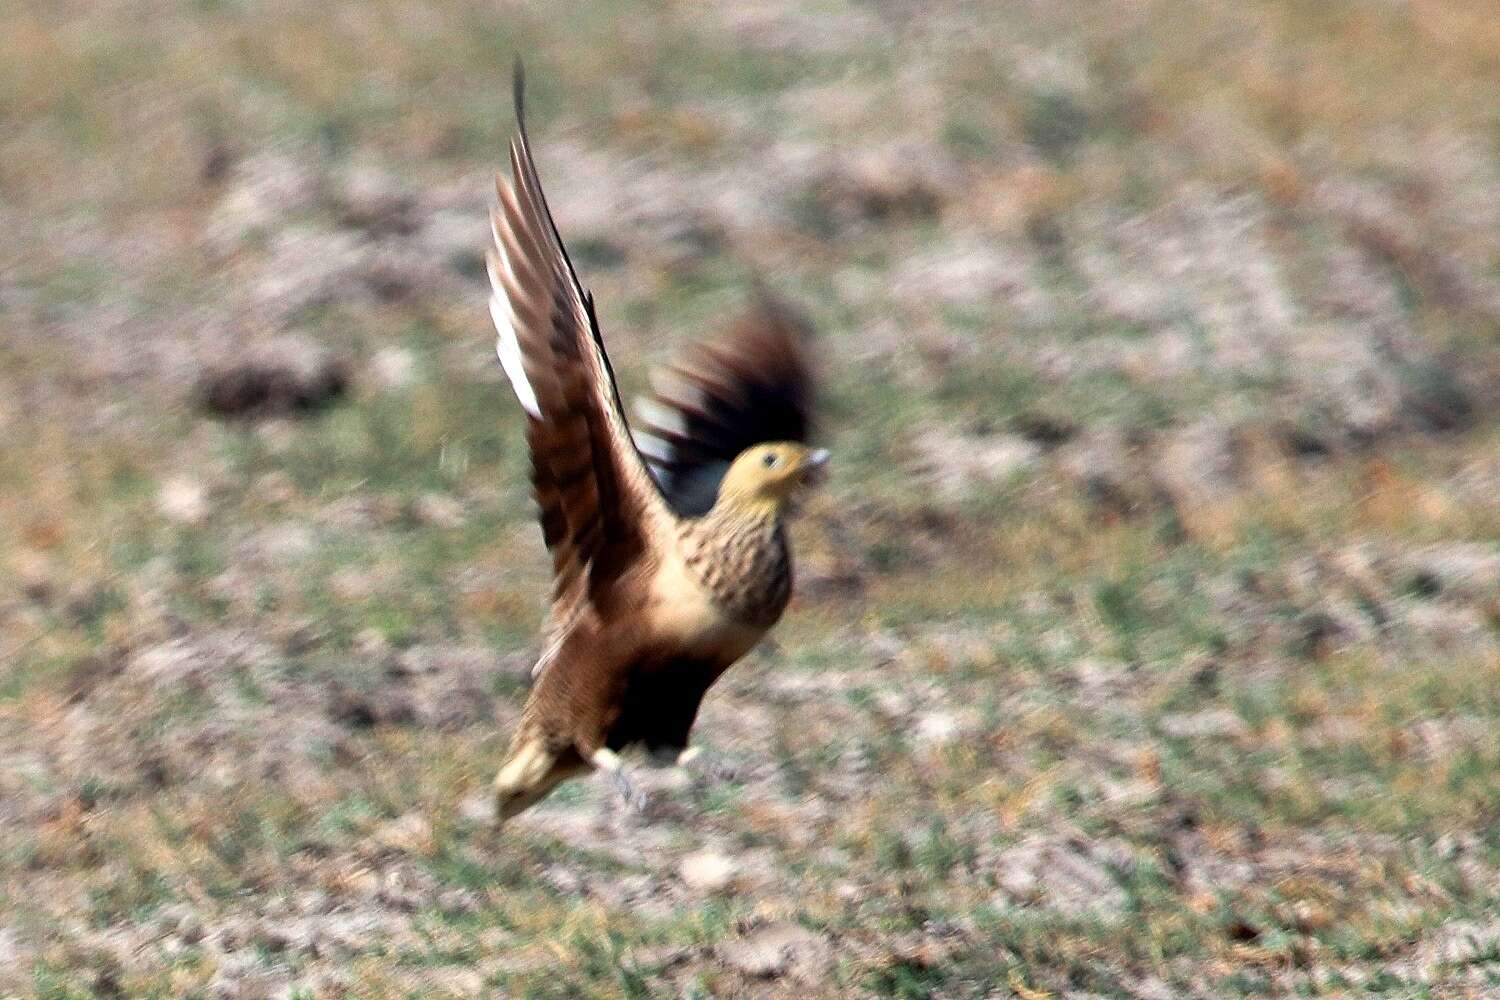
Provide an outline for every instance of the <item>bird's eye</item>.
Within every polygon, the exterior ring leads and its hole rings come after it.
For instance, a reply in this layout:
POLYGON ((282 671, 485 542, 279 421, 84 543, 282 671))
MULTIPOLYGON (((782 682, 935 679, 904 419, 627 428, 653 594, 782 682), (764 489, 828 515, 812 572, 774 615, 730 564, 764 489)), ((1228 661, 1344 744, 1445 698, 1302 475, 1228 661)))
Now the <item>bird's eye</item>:
POLYGON ((767 453, 763 459, 763 465, 768 468, 776 466, 778 462, 778 456, 774 453, 767 453))

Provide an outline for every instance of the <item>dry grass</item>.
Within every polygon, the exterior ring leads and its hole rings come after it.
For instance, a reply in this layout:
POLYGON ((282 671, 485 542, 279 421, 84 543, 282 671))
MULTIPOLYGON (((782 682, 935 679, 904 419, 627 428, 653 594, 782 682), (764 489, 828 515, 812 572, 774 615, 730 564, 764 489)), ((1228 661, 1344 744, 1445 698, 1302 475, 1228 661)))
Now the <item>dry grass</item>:
POLYGON ((1500 480, 1497 375, 1500 35, 1483 0, 1106 4, 1087 12, 1045 5, 589 5, 565 16, 491 4, 201 2, 0 6, 0 390, 0 994, 48 996, 980 996, 1487 995, 1499 988, 1500 480), (519 419, 490 357, 475 257, 488 181, 509 130, 509 63, 527 56, 542 174, 593 291, 624 382, 735 307, 752 270, 766 272, 818 320, 836 477, 797 526, 802 592, 774 641, 726 677, 707 704, 699 731, 717 765, 693 776, 643 771, 653 810, 627 816, 595 782, 576 782, 498 837, 482 815, 487 781, 524 694, 545 571, 526 493, 519 419), (205 368, 261 350, 334 355, 354 372, 351 394, 308 418, 218 422, 197 411, 192 386, 205 368))

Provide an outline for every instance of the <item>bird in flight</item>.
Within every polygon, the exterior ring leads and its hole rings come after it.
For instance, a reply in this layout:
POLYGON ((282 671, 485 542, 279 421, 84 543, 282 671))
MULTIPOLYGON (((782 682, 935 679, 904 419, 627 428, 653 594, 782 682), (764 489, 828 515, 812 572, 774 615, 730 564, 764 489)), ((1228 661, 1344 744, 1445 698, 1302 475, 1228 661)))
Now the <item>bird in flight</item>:
POLYGON ((779 621, 792 592, 791 556, 783 522, 804 490, 820 478, 829 453, 809 446, 813 387, 806 359, 807 326, 796 314, 761 291, 757 306, 715 342, 695 344, 653 382, 653 394, 640 402, 641 434, 631 435, 590 296, 582 287, 547 207, 523 119, 523 76, 517 65, 514 91, 518 133, 510 147, 512 182, 497 174, 488 269, 499 359, 526 416, 533 490, 552 567, 551 603, 530 694, 495 782, 497 820, 503 822, 538 801, 561 781, 593 768, 610 773, 630 793, 618 752, 635 745, 686 762, 690 731, 707 688, 779 621))

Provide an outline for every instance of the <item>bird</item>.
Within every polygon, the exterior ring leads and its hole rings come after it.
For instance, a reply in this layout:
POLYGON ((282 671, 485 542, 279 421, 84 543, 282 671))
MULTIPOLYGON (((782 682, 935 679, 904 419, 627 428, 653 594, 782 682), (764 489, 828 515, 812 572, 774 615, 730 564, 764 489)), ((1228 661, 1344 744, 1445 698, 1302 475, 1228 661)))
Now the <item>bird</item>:
POLYGON ((702 699, 723 672, 754 648, 781 617, 792 595, 793 567, 786 523, 805 494, 824 478, 830 452, 812 445, 814 382, 809 363, 810 323, 756 280, 753 307, 720 336, 692 344, 653 378, 651 394, 638 401, 636 432, 626 415, 590 293, 585 290, 561 240, 538 177, 524 118, 524 73, 517 62, 513 87, 517 131, 509 148, 511 179, 497 171, 486 260, 499 361, 525 415, 532 490, 552 571, 550 602, 529 694, 494 781, 495 819, 501 824, 538 802, 562 781, 594 770, 611 776, 628 799, 634 792, 620 752, 642 745, 651 756, 686 763, 697 754, 688 742, 702 699))

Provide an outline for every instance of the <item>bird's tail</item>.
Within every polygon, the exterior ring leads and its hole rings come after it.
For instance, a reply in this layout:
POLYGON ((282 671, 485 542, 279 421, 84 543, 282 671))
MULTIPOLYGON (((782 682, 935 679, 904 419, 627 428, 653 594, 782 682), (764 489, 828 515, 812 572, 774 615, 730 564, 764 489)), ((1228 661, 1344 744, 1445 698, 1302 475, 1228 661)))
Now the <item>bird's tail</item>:
POLYGON ((543 734, 524 724, 512 741, 506 758, 495 777, 494 786, 497 825, 505 822, 545 797, 557 784, 587 769, 587 764, 572 746, 555 749, 543 734))

